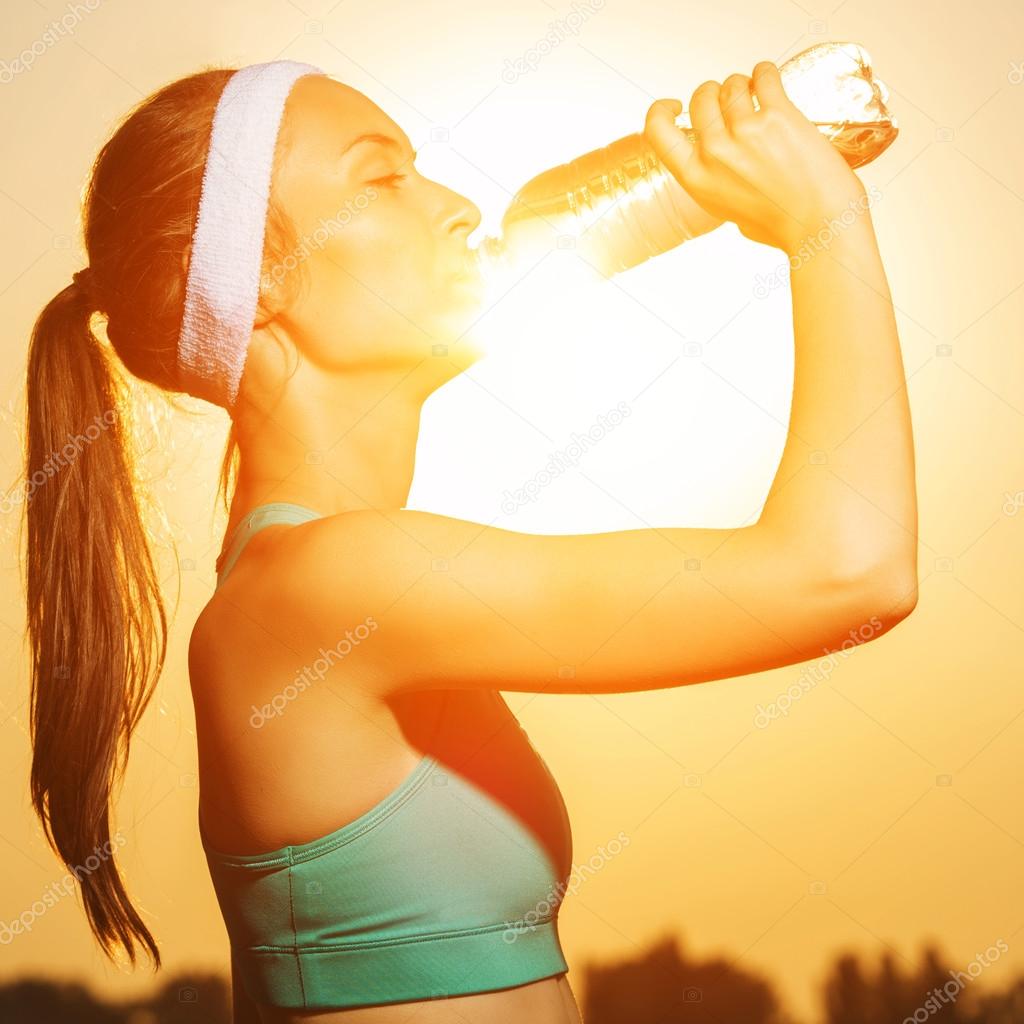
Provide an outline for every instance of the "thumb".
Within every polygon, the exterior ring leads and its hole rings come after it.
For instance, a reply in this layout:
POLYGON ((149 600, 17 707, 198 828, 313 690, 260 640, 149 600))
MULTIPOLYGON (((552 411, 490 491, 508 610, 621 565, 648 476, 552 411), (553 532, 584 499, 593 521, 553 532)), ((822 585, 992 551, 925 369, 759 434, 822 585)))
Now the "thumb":
POLYGON ((694 147, 687 135, 673 122, 682 113, 683 105, 679 99, 657 99, 647 111, 644 130, 644 134, 661 162, 679 179, 685 173, 684 169, 694 152, 694 147))

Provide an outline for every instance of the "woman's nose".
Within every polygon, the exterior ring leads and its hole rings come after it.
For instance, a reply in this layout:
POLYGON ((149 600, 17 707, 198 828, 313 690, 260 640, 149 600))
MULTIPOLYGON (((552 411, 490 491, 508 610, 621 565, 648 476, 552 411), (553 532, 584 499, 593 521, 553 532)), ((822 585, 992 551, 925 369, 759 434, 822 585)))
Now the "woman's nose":
POLYGON ((480 209, 469 199, 451 191, 452 202, 443 222, 443 229, 445 233, 454 233, 461 230, 467 237, 481 224, 482 216, 480 209))

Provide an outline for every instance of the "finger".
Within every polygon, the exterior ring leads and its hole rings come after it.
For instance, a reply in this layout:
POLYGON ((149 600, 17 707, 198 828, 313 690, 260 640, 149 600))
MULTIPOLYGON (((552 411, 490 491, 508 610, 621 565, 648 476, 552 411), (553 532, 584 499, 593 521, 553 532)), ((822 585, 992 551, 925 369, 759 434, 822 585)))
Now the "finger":
POLYGON ((675 124, 675 119, 682 113, 683 107, 679 99, 659 99, 652 104, 646 115, 644 133, 661 162, 678 176, 683 174, 694 152, 694 148, 690 140, 683 130, 675 124))
POLYGON ((751 88, 752 80, 747 76, 737 73, 727 77, 722 85, 719 96, 719 103, 726 126, 731 131, 744 122, 752 118, 755 113, 751 88))
POLYGON ((728 135, 719 100, 720 86, 717 81, 709 80, 698 86, 691 98, 689 111, 691 124, 697 130, 700 140, 705 143, 724 138, 728 135))
POLYGON ((759 109, 770 107, 788 109, 795 106, 785 92, 779 70, 772 61, 762 61, 755 65, 752 75, 753 90, 757 97, 759 109))

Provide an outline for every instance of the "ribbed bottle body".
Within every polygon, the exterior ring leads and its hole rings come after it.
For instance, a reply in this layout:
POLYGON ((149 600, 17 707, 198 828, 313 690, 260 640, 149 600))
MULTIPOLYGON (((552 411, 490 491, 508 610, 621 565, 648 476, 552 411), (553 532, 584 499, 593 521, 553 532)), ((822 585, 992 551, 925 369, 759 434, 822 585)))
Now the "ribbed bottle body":
MULTIPOLYGON (((701 208, 660 161, 643 133, 638 131, 536 175, 517 192, 502 218, 500 235, 484 238, 476 252, 483 277, 493 281, 528 270, 553 249, 572 249, 604 276, 611 276, 715 228, 724 222, 701 208)), ((899 128, 887 108, 888 90, 873 74, 869 53, 853 42, 820 43, 787 60, 779 69, 787 96, 841 152, 852 168, 876 159, 895 139, 899 128)), ((696 134, 684 116, 675 123, 693 139, 696 134)))

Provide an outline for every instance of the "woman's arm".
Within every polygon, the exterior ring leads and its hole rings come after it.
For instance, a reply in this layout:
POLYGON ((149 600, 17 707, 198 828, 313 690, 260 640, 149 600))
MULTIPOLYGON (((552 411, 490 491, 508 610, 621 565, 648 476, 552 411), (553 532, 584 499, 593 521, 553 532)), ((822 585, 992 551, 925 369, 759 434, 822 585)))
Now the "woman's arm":
POLYGON ((790 100, 774 62, 761 61, 750 77, 737 73, 698 85, 689 104, 694 133, 681 132, 673 121, 683 107, 678 100, 657 100, 648 111, 645 131, 659 157, 698 203, 716 215, 734 221, 746 237, 780 248, 789 256, 796 354, 790 429, 780 465, 759 522, 784 528, 798 522, 806 545, 833 551, 832 569, 842 579, 870 579, 881 575, 875 566, 903 565, 910 593, 893 593, 897 604, 916 602, 916 508, 912 440, 903 369, 890 293, 877 247, 865 188, 837 150, 790 100))
POLYGON ((255 630, 275 632, 284 623, 300 623, 288 640, 315 649, 365 622, 365 637, 338 675, 382 698, 409 689, 464 688, 567 693, 615 693, 679 686, 755 672, 807 660, 850 642, 875 640, 911 612, 916 602, 916 511, 910 425, 892 306, 860 183, 841 157, 785 96, 775 65, 763 62, 755 68, 761 111, 753 112, 749 78, 737 75, 698 87, 690 106, 700 145, 693 147, 671 122, 679 102, 653 106, 646 125, 659 156, 707 210, 734 220, 746 236, 775 245, 794 258, 792 281, 796 356, 790 436, 759 522, 741 529, 653 529, 567 536, 530 535, 412 510, 361 510, 321 519, 285 533, 268 555, 268 591, 255 630), (861 211, 824 252, 799 261, 801 241, 853 202, 861 211))
MULTIPOLYGON (((912 430, 901 354, 891 297, 871 221, 865 192, 832 211, 835 218, 845 209, 859 211, 848 228, 839 223, 827 251, 816 251, 798 240, 789 247, 793 318, 796 350, 790 428, 783 455, 759 521, 767 525, 800 522, 806 543, 835 550, 832 565, 838 577, 887 580, 880 566, 903 565, 904 572, 893 578, 892 604, 912 607, 916 601, 917 514, 912 430), (839 534, 845 541, 833 549, 830 540, 839 534)), ((824 216, 812 231, 825 225, 824 216)))

